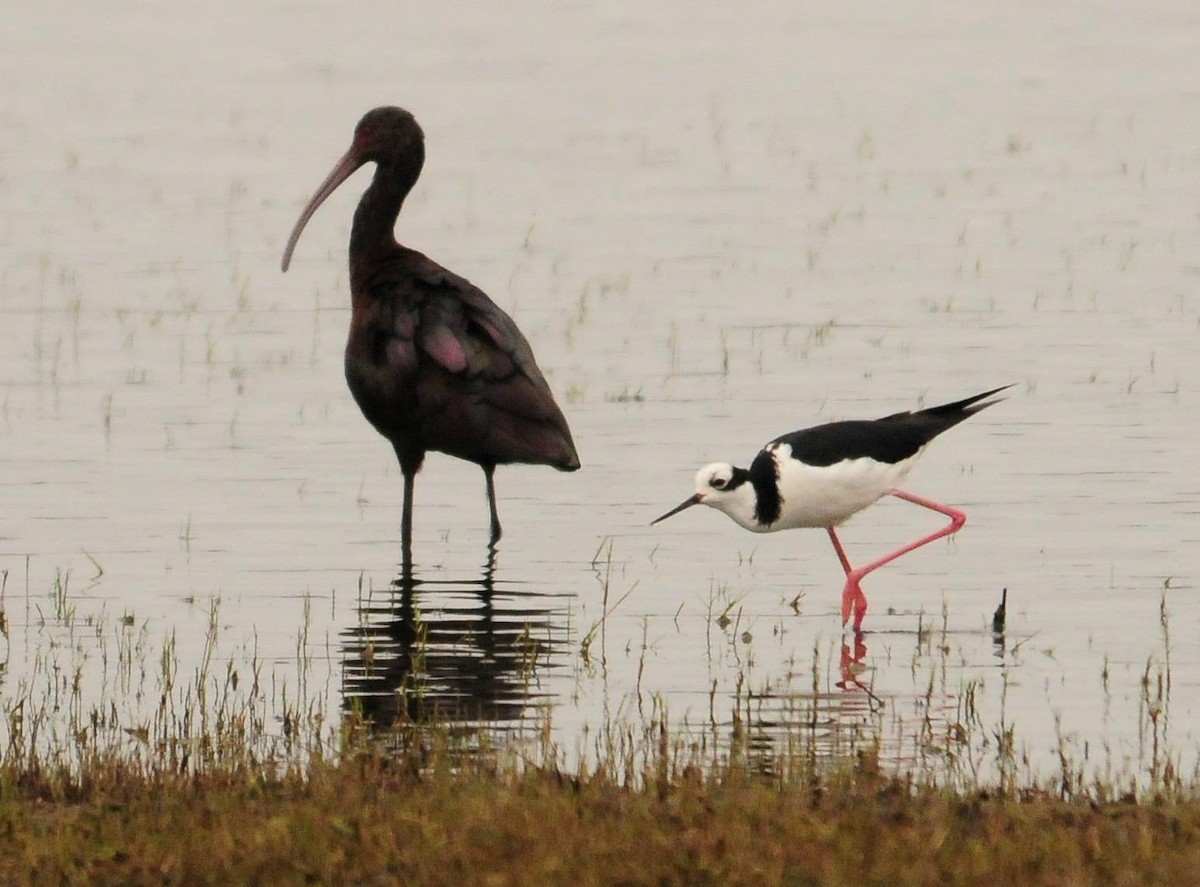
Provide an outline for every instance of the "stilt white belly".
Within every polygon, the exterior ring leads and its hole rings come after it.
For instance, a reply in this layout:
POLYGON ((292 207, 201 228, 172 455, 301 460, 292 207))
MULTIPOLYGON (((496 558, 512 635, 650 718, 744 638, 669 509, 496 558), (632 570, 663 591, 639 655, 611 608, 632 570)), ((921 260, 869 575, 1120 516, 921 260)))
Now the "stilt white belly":
POLYGON ((877 461, 868 457, 849 459, 831 465, 815 467, 798 461, 791 456, 791 447, 783 442, 769 447, 779 469, 778 484, 782 500, 780 518, 772 524, 753 527, 762 533, 797 528, 822 528, 840 525, 853 515, 869 506, 902 483, 923 451, 924 446, 912 456, 894 464, 877 461))

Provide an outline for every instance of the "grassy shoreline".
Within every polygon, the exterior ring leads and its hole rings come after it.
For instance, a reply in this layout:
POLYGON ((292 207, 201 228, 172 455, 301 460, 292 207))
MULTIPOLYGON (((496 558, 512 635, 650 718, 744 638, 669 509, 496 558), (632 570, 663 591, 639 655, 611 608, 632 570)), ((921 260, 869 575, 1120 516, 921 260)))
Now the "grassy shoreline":
POLYGON ((879 772, 869 755, 832 772, 766 776, 733 764, 706 769, 653 759, 634 787, 607 768, 572 774, 525 764, 504 754, 463 758, 446 745, 420 744, 405 753, 384 755, 367 746, 335 763, 320 759, 282 770, 233 760, 191 772, 137 763, 118 753, 93 756, 79 769, 30 761, 0 764, 0 880, 4 883, 279 883, 549 884, 1086 883, 1186 883, 1200 867, 1200 794, 1191 789, 1141 798, 1063 797, 1032 784, 1011 792, 953 790, 879 772))
POLYGON ((912 669, 925 719, 913 725, 887 709, 823 646, 812 649, 811 693, 780 699, 751 691, 739 678, 727 719, 710 697, 708 720, 688 727, 653 694, 584 736, 574 751, 555 746, 551 708, 513 733, 427 693, 432 635, 417 613, 405 656, 381 657, 369 642, 355 667, 371 670, 402 664, 403 674, 387 674, 398 704, 369 711, 361 698, 331 713, 326 688, 310 687, 307 622, 296 642, 296 663, 279 668, 288 680, 275 684, 255 649, 242 658, 220 656, 219 600, 210 602, 201 656, 194 668, 183 668, 172 633, 157 647, 132 622, 78 616, 63 577, 53 587, 46 621, 24 628, 39 640, 20 678, 6 685, 0 713, 0 884, 939 884, 1187 884, 1200 869, 1200 770, 1190 774, 1167 740, 1171 650, 1164 602, 1160 651, 1146 662, 1136 703, 1139 746, 1123 767, 1059 734, 1054 773, 1035 771, 1005 713, 1006 671, 1001 677, 994 721, 978 705, 984 685, 975 680, 944 693, 946 645, 933 631, 918 631, 912 669), (821 702, 831 668, 872 706, 866 722, 842 735, 821 702), (889 759, 888 733, 913 730, 920 753, 906 768, 889 759), (934 719, 935 698, 954 699, 954 713, 934 719), (98 696, 83 688, 87 677, 99 679, 98 696))

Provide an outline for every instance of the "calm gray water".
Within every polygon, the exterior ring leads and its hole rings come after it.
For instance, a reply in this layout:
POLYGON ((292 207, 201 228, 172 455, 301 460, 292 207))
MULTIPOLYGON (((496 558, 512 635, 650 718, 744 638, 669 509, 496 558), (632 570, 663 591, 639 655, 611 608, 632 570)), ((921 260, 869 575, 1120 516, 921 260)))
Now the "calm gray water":
MULTIPOLYGON (((202 667, 214 607, 218 661, 260 663, 268 719, 286 692, 312 694, 336 712, 347 692, 392 713, 418 638, 431 700, 506 724, 549 720, 562 747, 584 751, 606 724, 660 710, 723 741, 738 708, 766 748, 815 710, 828 735, 882 728, 887 755, 911 762, 962 718, 969 692, 984 732, 1009 724, 1032 760, 1052 766, 1060 735, 1103 766, 1145 760, 1144 674, 1171 672, 1170 745, 1193 761, 1200 729, 1193 688, 1200 680, 1200 479, 1192 452, 1200 424, 1197 193, 1200 182, 1200 97, 1194 74, 1200 12, 1188 3, 967 6, 947 2, 893 11, 874 4, 739 4, 697 12, 690 4, 468 4, 438 13, 386 3, 300 3, 172 8, 118 1, 93 10, 17 1, 0 37, 0 318, 0 559, 9 629, 0 692, 10 707, 53 664, 78 671, 83 701, 116 698, 130 726, 144 720, 155 693, 121 692, 105 663, 126 648, 152 663, 171 637, 184 676, 202 667), (286 233, 367 109, 386 102, 411 108, 427 133, 426 169, 401 218, 397 236, 479 284, 520 322, 574 428, 585 470, 503 469, 496 475, 506 536, 489 566, 483 480, 477 468, 432 455, 418 481, 414 576, 398 575, 400 480, 391 450, 360 417, 342 381, 341 352, 350 311, 344 257, 352 210, 369 174, 360 171, 312 219, 288 276, 277 269, 286 233), (700 508, 651 529, 649 521, 689 494, 694 469, 716 458, 745 464, 768 438, 806 425, 927 405, 1015 382, 1010 399, 936 441, 908 488, 967 510, 966 529, 869 577, 867 632, 858 649, 837 623, 841 570, 822 532, 752 535, 700 508), (988 627, 1002 589, 1009 589, 1008 634, 998 645, 988 627), (589 629, 628 591, 581 656, 589 629)), ((930 514, 888 501, 850 522, 843 535, 852 558, 863 559, 930 530, 930 514)))

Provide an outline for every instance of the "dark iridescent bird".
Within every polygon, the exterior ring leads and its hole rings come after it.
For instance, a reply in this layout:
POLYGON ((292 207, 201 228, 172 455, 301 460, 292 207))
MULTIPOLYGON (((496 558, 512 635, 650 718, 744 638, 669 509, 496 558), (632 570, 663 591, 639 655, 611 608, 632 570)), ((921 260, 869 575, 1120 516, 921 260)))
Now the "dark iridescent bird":
POLYGON ((898 489, 928 444, 937 436, 1001 399, 987 399, 1011 386, 1005 386, 954 402, 914 412, 901 412, 875 420, 843 421, 812 427, 781 436, 767 444, 745 470, 726 463, 712 463, 696 472, 694 495, 651 523, 657 523, 693 505, 702 504, 721 510, 742 527, 760 533, 796 528, 826 528, 846 576, 842 602, 842 624, 854 613, 854 630, 859 630, 868 605, 859 583, 867 574, 917 548, 956 532, 966 521, 964 512, 898 489), (852 568, 834 528, 888 494, 943 514, 951 520, 946 526, 863 566, 852 568))
POLYGON ((363 164, 375 162, 375 173, 354 214, 349 249, 352 316, 345 356, 345 373, 351 391, 367 420, 393 444, 404 479, 402 547, 406 559, 410 556, 414 478, 429 450, 440 452, 481 465, 485 475, 493 546, 501 536, 493 478, 496 465, 516 463, 548 465, 569 472, 581 467, 568 425, 535 361, 531 347, 512 319, 481 290, 422 254, 398 243, 393 231, 402 204, 419 177, 424 161, 424 134, 410 112, 398 107, 377 107, 358 122, 351 145, 305 207, 290 236, 281 263, 286 273, 298 238, 313 213, 334 190, 363 164))

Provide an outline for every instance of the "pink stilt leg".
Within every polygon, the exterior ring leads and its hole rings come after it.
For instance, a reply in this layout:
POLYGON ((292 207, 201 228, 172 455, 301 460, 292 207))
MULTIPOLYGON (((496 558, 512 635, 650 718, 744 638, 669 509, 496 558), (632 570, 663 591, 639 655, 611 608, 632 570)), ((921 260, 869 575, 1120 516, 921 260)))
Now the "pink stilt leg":
POLYGON ((866 598, 856 580, 851 579, 853 569, 833 527, 828 527, 827 531, 847 577, 847 581, 843 591, 842 608, 842 620, 843 626, 849 618, 853 610, 855 614, 855 622, 856 630, 865 615, 867 604, 866 598))
POLYGON ((844 625, 852 611, 854 615, 854 630, 859 630, 867 608, 866 598, 859 585, 860 581, 868 574, 905 554, 925 545, 956 532, 965 524, 966 516, 962 511, 914 495, 898 489, 892 489, 890 495, 938 512, 950 518, 950 523, 936 531, 857 569, 851 568, 847 557, 833 529, 827 529, 847 576, 842 605, 842 620, 844 625))
POLYGON ((833 527, 828 527, 827 531, 837 554, 842 565, 845 573, 849 574, 853 569, 849 562, 847 555, 846 555, 833 527))

